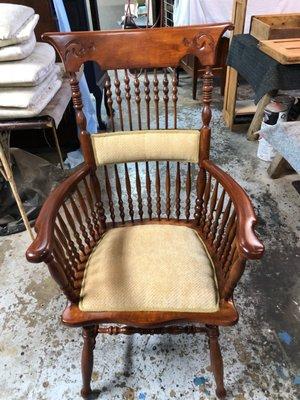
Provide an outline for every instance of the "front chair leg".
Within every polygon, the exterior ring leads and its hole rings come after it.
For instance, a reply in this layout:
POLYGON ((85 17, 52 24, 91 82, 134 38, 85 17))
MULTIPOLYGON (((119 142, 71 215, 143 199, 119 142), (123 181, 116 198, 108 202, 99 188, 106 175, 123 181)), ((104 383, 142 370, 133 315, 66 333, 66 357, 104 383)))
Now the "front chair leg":
POLYGON ((93 368, 93 351, 95 347, 96 338, 98 331, 98 326, 90 326, 86 327, 83 327, 83 337, 84 341, 82 353, 81 364, 82 376, 83 384, 81 392, 81 396, 86 399, 89 397, 92 392, 90 382, 91 384, 91 379, 93 368))
POLYGON ((207 325, 207 331, 209 339, 210 354, 211 364, 212 369, 215 379, 217 388, 216 390, 216 394, 219 399, 225 399, 226 395, 226 391, 224 387, 223 374, 223 362, 218 340, 219 334, 219 330, 217 326, 213 326, 207 325))

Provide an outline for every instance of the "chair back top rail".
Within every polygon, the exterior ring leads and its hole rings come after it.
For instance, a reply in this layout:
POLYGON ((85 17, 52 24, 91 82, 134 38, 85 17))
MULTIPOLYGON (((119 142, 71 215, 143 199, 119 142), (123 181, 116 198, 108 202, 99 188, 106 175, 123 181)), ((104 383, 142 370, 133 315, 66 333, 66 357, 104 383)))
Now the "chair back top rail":
POLYGON ((231 23, 214 24, 168 28, 104 31, 83 32, 51 33, 43 33, 42 39, 54 46, 62 58, 67 72, 77 72, 85 61, 96 61, 103 70, 130 68, 151 68, 176 67, 185 55, 190 54, 196 55, 203 66, 211 66, 215 64, 217 47, 220 39, 226 30, 234 28, 231 23))

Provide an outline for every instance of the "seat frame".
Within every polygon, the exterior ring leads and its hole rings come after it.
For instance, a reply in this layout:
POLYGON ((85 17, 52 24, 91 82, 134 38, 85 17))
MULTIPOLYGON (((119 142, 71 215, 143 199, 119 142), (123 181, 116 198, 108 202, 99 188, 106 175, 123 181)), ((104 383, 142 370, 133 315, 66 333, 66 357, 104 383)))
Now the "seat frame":
MULTIPOLYGON (((250 200, 242 188, 227 174, 209 160, 212 87, 212 67, 215 63, 219 40, 226 29, 232 29, 232 24, 225 24, 129 31, 50 33, 43 35, 44 40, 54 45, 60 55, 69 74, 73 101, 85 163, 55 189, 45 202, 35 225, 37 236, 26 252, 27 260, 34 263, 45 262, 51 274, 68 299, 68 304, 62 315, 63 324, 74 327, 83 327, 82 375, 83 381, 82 396, 87 399, 91 394, 91 380, 93 365, 93 353, 97 334, 160 334, 203 333, 208 335, 212 368, 216 382, 218 398, 224 399, 226 395, 223 380, 223 362, 218 341, 219 327, 233 325, 238 321, 238 314, 233 301, 233 291, 243 273, 247 259, 258 259, 262 256, 264 248, 254 232, 256 218, 250 200), (117 223, 114 218, 112 191, 106 168, 105 181, 112 222, 107 221, 101 195, 101 183, 96 174, 97 167, 90 136, 87 130, 79 86, 76 74, 85 61, 96 61, 102 69, 176 67, 186 54, 194 54, 205 68, 203 79, 203 104, 197 181, 194 215, 190 216, 190 198, 191 186, 190 163, 187 167, 185 218, 180 218, 180 174, 177 162, 176 185, 176 216, 172 219, 168 203, 165 219, 161 217, 159 164, 156 162, 157 218, 152 217, 150 181, 147 161, 146 164, 146 181, 149 218, 143 217, 139 171, 136 162, 136 181, 139 205, 138 218, 134 218, 133 211, 128 221, 125 217, 118 169, 115 165, 117 195, 121 221, 117 223), (105 231, 120 226, 131 226, 135 224, 171 224, 187 226, 196 230, 206 246, 216 268, 220 301, 219 311, 212 313, 150 312, 82 312, 78 306, 82 281, 86 263, 91 252, 105 231), (135 50, 140 43, 144 43, 142 55, 135 50), (67 221, 69 229, 61 216, 62 210, 67 221), (83 186, 87 197, 82 195, 83 186), (78 204, 73 200, 76 193, 78 204), (219 196, 220 186, 223 190, 219 196), (228 202, 223 201, 227 195, 228 202), (102 324, 118 324, 108 326, 102 324), (72 238, 69 231, 74 233, 72 238)), ((126 187, 130 211, 132 202, 128 171, 125 164, 126 187)), ((112 112, 111 87, 108 81, 106 88, 109 106, 112 112)), ((169 162, 167 161, 166 191, 170 194, 169 162)), ((120 83, 116 74, 115 85, 119 109, 121 100, 118 88, 120 83)), ((172 97, 175 104, 177 100, 176 79, 173 79, 172 97)), ((136 100, 139 105, 139 83, 134 80, 136 100)), ((164 102, 168 101, 168 91, 164 85, 164 102)), ((158 104, 158 90, 153 98, 158 104)), ((147 80, 145 92, 147 97, 147 80)))

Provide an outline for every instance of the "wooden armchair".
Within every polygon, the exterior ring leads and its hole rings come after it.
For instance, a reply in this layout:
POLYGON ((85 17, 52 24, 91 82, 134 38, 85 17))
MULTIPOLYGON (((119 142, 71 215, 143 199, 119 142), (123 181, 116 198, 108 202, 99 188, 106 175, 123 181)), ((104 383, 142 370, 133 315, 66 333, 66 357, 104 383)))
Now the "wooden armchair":
POLYGON ((219 398, 225 398, 222 358, 218 342, 219 327, 237 323, 238 315, 233 302, 233 292, 244 270, 246 259, 260 259, 264 247, 257 238, 253 229, 256 219, 250 200, 241 187, 229 176, 209 160, 212 81, 211 67, 215 64, 215 53, 219 40, 229 24, 212 25, 148 30, 94 32, 46 33, 43 38, 56 47, 70 76, 70 81, 85 163, 50 194, 43 207, 36 224, 37 237, 27 251, 27 259, 33 263, 46 262, 51 274, 67 298, 68 304, 62 315, 62 322, 71 327, 83 327, 82 375, 83 379, 82 396, 86 398, 92 393, 90 384, 93 365, 93 351, 97 334, 170 333, 206 333, 209 338, 211 361, 217 387, 216 393, 219 398), (76 73, 86 60, 96 61, 110 76, 105 85, 110 109, 112 133, 90 135, 86 130, 86 122, 76 73), (206 68, 203 79, 202 129, 179 129, 177 75, 170 76, 167 67, 176 67, 186 54, 194 54, 206 68))

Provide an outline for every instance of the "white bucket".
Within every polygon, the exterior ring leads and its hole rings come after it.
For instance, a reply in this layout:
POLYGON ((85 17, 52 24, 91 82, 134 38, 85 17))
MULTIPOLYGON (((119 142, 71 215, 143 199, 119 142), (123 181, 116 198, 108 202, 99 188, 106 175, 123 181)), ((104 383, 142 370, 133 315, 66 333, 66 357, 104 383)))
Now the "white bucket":
POLYGON ((276 152, 272 145, 270 145, 267 141, 267 140, 262 137, 260 137, 258 147, 257 153, 257 157, 264 161, 269 162, 275 157, 276 153, 276 152))

